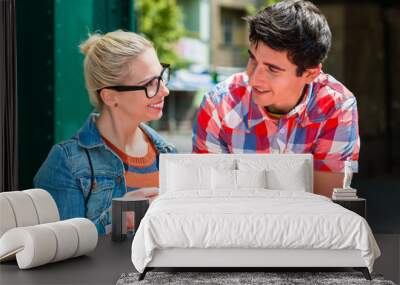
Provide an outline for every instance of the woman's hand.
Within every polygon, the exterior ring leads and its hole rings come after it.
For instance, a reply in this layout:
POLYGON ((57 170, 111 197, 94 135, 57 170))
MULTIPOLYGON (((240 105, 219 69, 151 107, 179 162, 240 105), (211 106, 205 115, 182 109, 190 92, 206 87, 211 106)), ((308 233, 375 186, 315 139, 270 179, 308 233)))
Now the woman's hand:
POLYGON ((135 198, 145 198, 150 200, 151 203, 159 194, 159 189, 156 187, 144 187, 146 188, 141 188, 137 190, 129 192, 127 192, 124 196, 124 197, 135 198))

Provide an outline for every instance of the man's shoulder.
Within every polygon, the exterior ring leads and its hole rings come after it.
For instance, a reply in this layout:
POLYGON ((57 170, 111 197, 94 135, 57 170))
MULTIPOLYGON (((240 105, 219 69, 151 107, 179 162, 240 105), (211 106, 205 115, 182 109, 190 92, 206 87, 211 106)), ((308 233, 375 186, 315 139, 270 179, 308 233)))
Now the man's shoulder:
POLYGON ((215 105, 220 105, 223 101, 228 102, 234 102, 239 103, 245 94, 248 87, 248 75, 244 72, 236 73, 230 76, 216 85, 208 92, 204 95, 211 100, 215 105))
POLYGON ((332 116, 339 111, 349 111, 356 107, 356 99, 352 92, 348 89, 340 82, 330 75, 328 74, 322 73, 313 81, 313 95, 308 105, 308 112, 311 119, 319 120, 328 118, 332 116))
POLYGON ((316 98, 318 100, 330 98, 338 103, 343 102, 349 99, 355 99, 353 93, 342 83, 329 74, 322 73, 313 81, 313 87, 316 98))

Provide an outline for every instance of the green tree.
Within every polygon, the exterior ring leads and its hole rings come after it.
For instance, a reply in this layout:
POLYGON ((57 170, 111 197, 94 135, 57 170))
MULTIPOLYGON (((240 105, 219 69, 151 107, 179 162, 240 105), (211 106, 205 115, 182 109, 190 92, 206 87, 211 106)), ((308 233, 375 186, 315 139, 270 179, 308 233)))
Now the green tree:
POLYGON ((176 0, 137 0, 135 9, 138 21, 137 25, 138 29, 138 32, 144 34, 148 39, 152 41, 157 51, 160 61, 170 63, 174 68, 178 68, 184 66, 186 62, 177 55, 174 48, 175 45, 181 37, 186 33, 183 24, 183 16, 180 7, 177 5, 176 0))

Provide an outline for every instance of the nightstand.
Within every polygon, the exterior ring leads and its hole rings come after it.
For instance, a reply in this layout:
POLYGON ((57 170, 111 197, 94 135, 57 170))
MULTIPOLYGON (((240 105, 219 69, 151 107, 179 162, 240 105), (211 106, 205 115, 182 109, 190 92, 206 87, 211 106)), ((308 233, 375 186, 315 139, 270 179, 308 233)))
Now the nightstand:
POLYGON ((111 235, 113 241, 121 241, 126 240, 127 235, 126 211, 134 211, 135 215, 134 214, 135 219, 134 223, 135 227, 135 233, 138 228, 140 223, 146 212, 149 206, 149 199, 145 198, 138 198, 126 197, 122 198, 114 198, 112 201, 112 231, 111 235))
POLYGON ((362 198, 356 198, 354 199, 348 200, 344 200, 332 199, 333 202, 338 204, 345 208, 350 210, 356 213, 366 219, 367 218, 366 199, 362 198))

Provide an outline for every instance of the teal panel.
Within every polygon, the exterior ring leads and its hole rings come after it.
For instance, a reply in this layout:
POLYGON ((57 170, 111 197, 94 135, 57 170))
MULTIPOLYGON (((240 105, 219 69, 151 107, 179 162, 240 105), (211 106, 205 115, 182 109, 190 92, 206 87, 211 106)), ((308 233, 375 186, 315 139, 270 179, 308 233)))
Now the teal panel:
POLYGON ((112 31, 118 29, 122 29, 135 31, 134 10, 134 0, 97 0, 93 2, 93 11, 94 15, 93 22, 93 26, 95 30, 99 30, 103 32, 112 31))
POLYGON ((54 106, 55 114, 54 118, 55 122, 55 142, 70 138, 81 126, 93 108, 90 104, 84 82, 83 67, 83 56, 79 50, 79 44, 86 39, 89 32, 101 31, 103 33, 117 29, 121 29, 130 30, 134 23, 133 6, 133 0, 55 0, 55 65, 54 69, 55 75, 55 91, 54 106))
POLYGON ((83 55, 80 54, 78 45, 87 37, 88 32, 91 32, 93 27, 93 3, 95 0, 55 0, 55 107, 55 142, 59 142, 72 136, 79 128, 91 110, 93 108, 90 105, 85 87, 83 73, 83 55))

